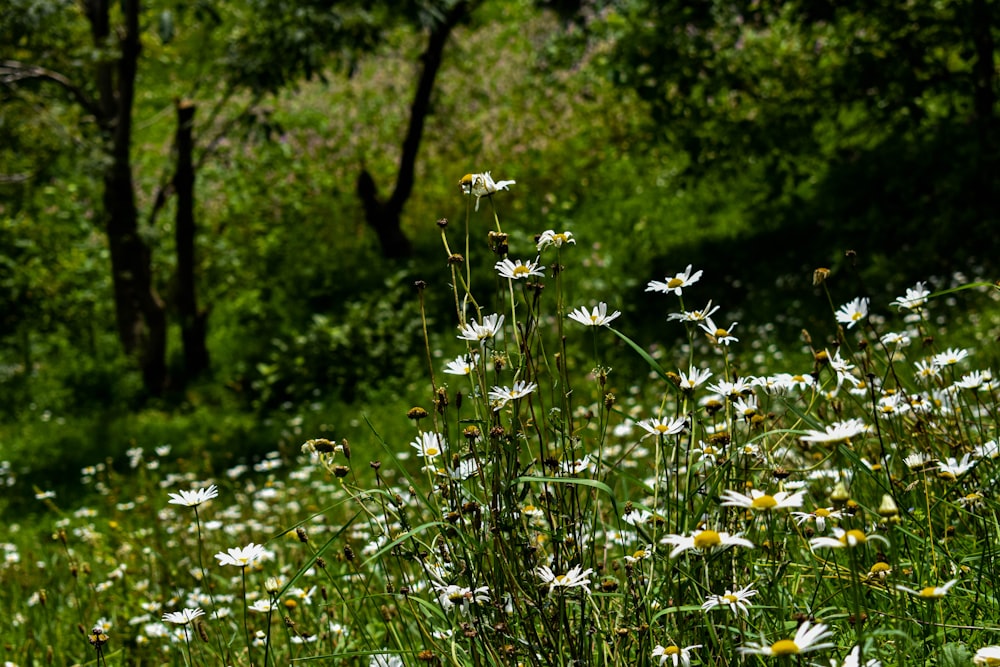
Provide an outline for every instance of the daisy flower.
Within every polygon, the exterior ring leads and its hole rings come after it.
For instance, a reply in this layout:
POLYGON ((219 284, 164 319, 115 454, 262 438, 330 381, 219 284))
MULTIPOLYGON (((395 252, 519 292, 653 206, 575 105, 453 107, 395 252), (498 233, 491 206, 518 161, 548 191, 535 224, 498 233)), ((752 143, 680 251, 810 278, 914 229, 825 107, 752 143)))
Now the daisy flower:
POLYGON ((979 649, 973 658, 973 664, 977 665, 1000 666, 1000 646, 988 646, 979 649))
POLYGON ((714 530, 707 529, 696 531, 690 536, 673 534, 667 535, 661 539, 661 543, 673 545, 674 549, 670 552, 669 557, 674 558, 688 550, 697 550, 703 552, 713 549, 734 546, 741 546, 747 548, 754 548, 754 544, 738 534, 732 535, 726 532, 718 532, 714 530))
POLYGON ((208 487, 195 490, 181 490, 177 493, 168 493, 169 499, 167 504, 176 504, 191 507, 196 507, 218 496, 218 487, 213 484, 208 487))
POLYGON ((868 432, 869 428, 862 419, 854 418, 827 425, 823 431, 809 430, 806 435, 799 437, 801 441, 805 442, 829 444, 845 442, 849 442, 857 436, 868 432))
POLYGON ((267 613, 275 611, 279 609, 278 605, 267 599, 261 598, 248 605, 249 610, 256 613, 267 613))
POLYGON ((814 550, 818 548, 852 548, 863 545, 870 540, 880 541, 888 546, 889 542, 885 537, 878 535, 867 535, 862 531, 858 529, 844 530, 838 527, 833 528, 834 537, 816 537, 810 540, 810 547, 814 550))
POLYGON ((204 615, 204 611, 199 608, 186 608, 179 612, 168 612, 163 614, 161 621, 181 625, 186 625, 190 623, 200 616, 204 615))
POLYGON ((420 456, 427 459, 433 459, 442 453, 441 438, 439 434, 431 432, 423 432, 411 443, 411 447, 415 448, 420 456))
POLYGON ((453 584, 447 585, 434 583, 434 587, 438 595, 438 600, 443 610, 448 611, 457 607, 464 614, 468 614, 470 605, 489 603, 490 599, 489 588, 485 586, 474 589, 453 584))
POLYGON ((583 307, 576 309, 568 314, 569 318, 586 326, 607 326, 612 321, 621 315, 621 312, 617 310, 610 315, 607 315, 607 303, 601 302, 589 312, 583 307))
POLYGON ((774 381, 781 389, 790 390, 805 390, 815 385, 815 379, 812 375, 806 374, 797 374, 793 375, 789 373, 779 373, 774 376, 774 381))
POLYGON ((915 310, 925 304, 930 293, 926 288, 924 282, 917 282, 914 287, 906 289, 905 295, 901 297, 897 297, 890 305, 900 308, 911 310, 915 310))
POLYGON ((707 381, 712 376, 712 372, 707 369, 698 369, 692 366, 687 373, 679 370, 680 388, 685 391, 692 391, 707 381))
POLYGON ((537 243, 537 250, 540 254, 542 250, 550 245, 553 245, 558 248, 568 244, 575 244, 576 242, 571 232, 567 231, 557 233, 550 229, 543 232, 539 237, 537 243))
POLYGON ((372 654, 369 659, 369 667, 405 667, 404 661, 397 655, 386 653, 381 653, 377 654, 372 654))
POLYGON ((224 552, 217 553, 214 557, 219 560, 220 565, 233 565, 239 567, 245 567, 249 565, 263 557, 265 553, 265 549, 263 545, 257 545, 252 542, 245 547, 241 548, 231 548, 224 552))
POLYGON ((727 346, 731 343, 738 342, 738 339, 732 333, 738 323, 735 322, 727 328, 718 327, 709 316, 704 322, 700 322, 698 326, 705 331, 713 343, 720 345, 727 346))
POLYGON ((831 637, 831 632, 825 624, 820 623, 813 626, 806 620, 798 629, 793 639, 782 639, 768 646, 765 642, 753 643, 738 648, 739 653, 744 655, 751 654, 770 656, 785 656, 794 655, 826 648, 831 648, 835 645, 828 641, 831 637))
POLYGON ((810 512, 792 512, 790 513, 798 526, 809 521, 814 521, 819 532, 824 532, 826 528, 826 524, 827 520, 839 520, 843 517, 841 512, 832 508, 818 508, 810 512))
POLYGON ((700 322, 705 321, 713 314, 719 310, 720 306, 713 306, 710 299, 707 304, 702 310, 682 311, 679 313, 674 313, 668 314, 667 321, 700 322))
POLYGON ((969 351, 965 349, 957 348, 948 348, 945 352, 939 353, 932 358, 932 362, 936 367, 940 368, 947 366, 956 364, 968 357, 969 351))
POLYGON ((444 373, 456 375, 470 375, 475 368, 478 362, 478 354, 463 355, 449 362, 444 369, 444 373))
POLYGON ((736 591, 727 590, 724 595, 711 595, 707 597, 701 608, 706 611, 721 607, 728 607, 729 611, 738 615, 742 613, 744 616, 748 616, 749 612, 750 599, 756 595, 757 591, 751 588, 752 584, 736 591))
POLYGON ((861 664, 860 646, 855 645, 852 649, 842 661, 830 660, 829 667, 881 667, 881 662, 876 659, 870 659, 861 664))
POLYGON ((498 314, 492 314, 483 318, 482 324, 478 324, 474 318, 467 324, 459 326, 460 332, 458 336, 459 339, 477 342, 484 344, 486 340, 491 339, 497 336, 501 330, 504 320, 504 315, 498 314))
POLYGON ((538 263, 532 261, 522 262, 522 260, 518 260, 514 262, 506 258, 495 263, 495 268, 502 277, 514 280, 529 278, 533 276, 540 277, 544 277, 544 270, 540 268, 538 263))
POLYGON ((961 380, 955 382, 955 386, 964 389, 978 389, 982 387, 984 383, 988 383, 992 381, 992 376, 991 371, 978 371, 978 370, 962 376, 961 380))
POLYGON ((548 585, 550 594, 558 588, 563 589, 582 588, 589 593, 589 589, 590 581, 589 577, 593 572, 593 568, 589 568, 582 570, 581 565, 576 565, 564 574, 560 575, 556 575, 548 566, 541 566, 535 571, 544 584, 548 585))
POLYGON ((944 597, 948 592, 959 580, 953 579, 938 587, 927 586, 918 591, 901 585, 896 586, 897 589, 925 599, 939 599, 944 597))
POLYGON ((953 481, 960 477, 970 470, 976 465, 977 461, 970 461, 970 454, 965 453, 960 461, 953 457, 947 457, 945 462, 938 462, 939 476, 940 478, 953 481))
POLYGON ((690 651, 702 647, 702 645, 693 645, 681 648, 675 645, 665 647, 661 645, 656 645, 652 652, 652 657, 658 659, 658 664, 662 666, 667 663, 668 660, 672 662, 673 667, 690 667, 690 651))
POLYGON ((868 315, 869 299, 859 297, 846 304, 842 305, 835 313, 838 322, 846 325, 848 330, 868 315))
POLYGON ((664 435, 662 436, 677 434, 683 431, 687 425, 687 421, 683 416, 672 420, 665 418, 651 418, 638 422, 638 425, 649 433, 655 435, 664 435))
POLYGON ((922 360, 914 363, 917 378, 926 379, 938 376, 940 371, 939 367, 935 364, 933 359, 931 360, 922 360))
POLYGON ((782 491, 772 495, 766 494, 762 491, 751 488, 749 496, 730 490, 723 491, 721 506, 730 506, 741 507, 758 511, 767 511, 801 506, 806 492, 791 493, 782 491))
POLYGON ((995 439, 974 447, 973 455, 979 458, 987 458, 994 459, 1000 456, 1000 441, 995 439))
POLYGON ((753 387, 753 381, 747 378, 739 378, 734 381, 721 380, 713 385, 708 385, 707 389, 730 400, 734 400, 741 396, 751 394, 753 387))
POLYGON ((651 291, 664 293, 668 294, 673 293, 678 296, 682 295, 682 290, 698 281, 703 273, 702 269, 692 273, 692 265, 688 265, 684 272, 678 273, 672 278, 665 278, 663 282, 653 280, 649 282, 645 291, 651 291))
POLYGON ((467 174, 460 179, 459 184, 464 194, 468 195, 472 195, 476 197, 476 203, 475 210, 478 211, 480 199, 485 196, 488 197, 502 190, 509 190, 509 186, 517 182, 513 180, 504 180, 497 182, 491 177, 491 172, 488 171, 484 173, 467 174))
POLYGON ((884 334, 880 339, 880 342, 884 345, 888 346, 907 347, 912 343, 911 339, 908 335, 901 333, 892 332, 884 334))
POLYGON ((494 386, 488 394, 489 399, 496 402, 494 410, 498 410, 504 406, 508 401, 519 399, 533 392, 537 387, 537 383, 530 383, 523 381, 518 381, 514 383, 513 388, 494 386))

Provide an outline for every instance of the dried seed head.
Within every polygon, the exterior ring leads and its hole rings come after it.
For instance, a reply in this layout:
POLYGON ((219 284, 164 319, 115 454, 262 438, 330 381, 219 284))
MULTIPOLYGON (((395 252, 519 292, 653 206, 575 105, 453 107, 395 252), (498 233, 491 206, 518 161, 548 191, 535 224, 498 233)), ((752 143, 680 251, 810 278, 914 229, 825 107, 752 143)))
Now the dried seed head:
POLYGON ((308 543, 308 536, 305 528, 300 526, 296 528, 296 535, 298 539, 301 543, 308 543))
POLYGON ((428 413, 424 408, 417 406, 409 409, 407 413, 407 417, 412 420, 418 421, 427 417, 428 413))

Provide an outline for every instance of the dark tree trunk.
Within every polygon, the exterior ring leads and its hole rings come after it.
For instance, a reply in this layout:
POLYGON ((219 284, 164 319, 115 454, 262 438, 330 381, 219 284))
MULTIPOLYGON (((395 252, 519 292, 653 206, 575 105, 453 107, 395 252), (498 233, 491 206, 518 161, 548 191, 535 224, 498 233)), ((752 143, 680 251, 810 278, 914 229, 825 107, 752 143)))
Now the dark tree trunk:
POLYGON ((193 126, 196 107, 189 101, 177 101, 176 157, 177 161, 173 184, 177 199, 175 226, 175 237, 177 260, 177 306, 182 335, 185 379, 195 378, 209 368, 209 357, 206 342, 207 313, 198 309, 196 291, 196 265, 195 249, 196 227, 194 208, 195 171, 193 161, 193 126))
MULTIPOLYGON (((139 0, 122 0, 125 24, 119 36, 120 57, 116 60, 97 63, 95 75, 99 97, 97 107, 100 111, 98 122, 108 141, 109 163, 104 174, 105 227, 109 245, 119 335, 125 351, 136 358, 140 366, 147 390, 154 394, 160 394, 166 385, 166 318, 164 306, 153 286, 150 249, 139 233, 130 156, 133 106, 137 68, 140 51, 139 0)), ((86 0, 85 7, 95 46, 106 49, 111 36, 108 0, 86 0)))
POLYGON ((983 140, 989 141, 994 118, 996 99, 995 88, 997 81, 997 74, 995 66, 995 46, 992 33, 993 23, 990 8, 985 0, 972 0, 971 6, 973 47, 976 54, 976 60, 973 66, 974 89, 974 105, 983 140))
POLYGON ((387 200, 383 201, 378 197, 377 185, 369 172, 363 168, 357 182, 357 191, 365 210, 366 221, 377 234, 384 257, 392 259, 405 258, 412 254, 412 244, 401 228, 401 213, 412 191, 414 183, 414 169, 425 121, 430 109, 430 100, 436 76, 441 66, 444 47, 453 28, 467 15, 470 6, 465 2, 458 2, 431 30, 427 46, 421 57, 423 65, 414 98, 411 105, 409 124, 403 146, 395 187, 387 200))

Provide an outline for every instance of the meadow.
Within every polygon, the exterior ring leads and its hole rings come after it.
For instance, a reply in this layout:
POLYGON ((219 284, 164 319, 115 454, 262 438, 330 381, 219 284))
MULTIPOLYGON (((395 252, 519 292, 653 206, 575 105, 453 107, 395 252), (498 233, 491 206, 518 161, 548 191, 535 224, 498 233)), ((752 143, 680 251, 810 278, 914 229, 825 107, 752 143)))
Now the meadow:
MULTIPOLYGON (((64 507, 58 494, 38 486, 32 510, 9 516, 0 573, 5 665, 445 665, 1000 665, 997 483, 1000 478, 1000 391, 993 370, 998 285, 957 276, 917 283, 888 303, 847 292, 842 274, 817 266, 812 283, 829 305, 829 326, 783 348, 758 329, 726 319, 724 296, 701 291, 711 270, 678 260, 666 275, 633 276, 660 305, 666 341, 682 332, 683 344, 641 345, 630 337, 627 316, 567 286, 594 280, 601 268, 581 260, 592 240, 558 229, 508 235, 502 213, 509 193, 531 185, 504 180, 500 172, 465 175, 466 218, 438 224, 454 307, 453 332, 431 331, 419 308, 427 377, 409 409, 390 425, 358 414, 366 429, 353 439, 304 432, 301 447, 222 467, 207 447, 181 456, 166 442, 137 443, 124 466, 101 459, 79 471, 85 502, 64 507), (971 342, 949 324, 961 318, 979 338, 971 342), (984 316, 968 319, 968 303, 984 316)), ((18 487, 16 471, 3 467, 3 484, 18 487)))

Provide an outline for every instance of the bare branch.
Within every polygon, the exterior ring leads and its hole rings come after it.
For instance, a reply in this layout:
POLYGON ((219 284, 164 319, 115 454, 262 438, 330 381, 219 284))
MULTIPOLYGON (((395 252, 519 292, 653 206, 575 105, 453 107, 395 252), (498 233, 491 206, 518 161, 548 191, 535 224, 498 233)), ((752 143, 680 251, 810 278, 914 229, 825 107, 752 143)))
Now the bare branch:
POLYGON ((0 61, 0 83, 13 87, 19 81, 36 79, 47 81, 57 84, 69 93, 72 98, 88 112, 99 118, 100 114, 100 109, 80 87, 75 84, 67 77, 60 73, 43 67, 11 60, 0 61))

